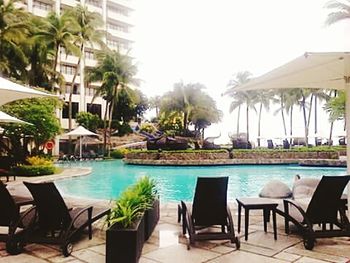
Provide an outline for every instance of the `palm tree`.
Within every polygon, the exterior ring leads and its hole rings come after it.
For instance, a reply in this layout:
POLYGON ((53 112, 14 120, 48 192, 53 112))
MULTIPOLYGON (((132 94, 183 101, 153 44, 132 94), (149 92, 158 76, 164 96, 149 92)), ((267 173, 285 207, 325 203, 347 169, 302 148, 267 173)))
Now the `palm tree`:
MULTIPOLYGON (((74 73, 72 80, 71 86, 74 87, 76 78, 78 74, 80 68, 81 60, 84 54, 84 49, 87 44, 92 47, 96 44, 103 46, 102 36, 102 31, 96 29, 104 24, 101 15, 95 12, 93 13, 88 11, 87 7, 79 4, 75 7, 67 12, 68 16, 74 18, 78 26, 75 37, 76 37, 74 43, 79 49, 78 57, 78 61, 74 73)), ((71 88, 69 94, 68 112, 69 124, 69 132, 72 128, 72 102, 73 88, 71 88)))
POLYGON ((300 94, 297 89, 289 89, 285 90, 285 109, 290 119, 290 134, 289 132, 290 138, 290 144, 292 143, 293 131, 293 114, 294 106, 297 105, 300 99, 300 94))
POLYGON ((350 0, 346 0, 347 3, 342 2, 338 1, 331 1, 326 4, 326 8, 336 10, 328 14, 328 16, 326 20, 326 24, 329 25, 331 25, 338 22, 343 20, 350 19, 350 0))
POLYGON ((28 22, 29 14, 21 8, 16 8, 14 4, 19 1, 15 0, 4 1, 6 0, 0 0, 0 74, 4 74, 9 76, 13 76, 19 78, 19 73, 24 72, 27 64, 27 60, 25 54, 21 48, 21 44, 26 40, 28 33, 28 22))
POLYGON ((277 96, 277 100, 280 105, 280 106, 274 113, 274 115, 279 114, 277 113, 281 112, 282 120, 284 131, 284 135, 287 136, 287 131, 284 112, 286 110, 286 106, 285 104, 286 102, 287 90, 280 89, 282 90, 277 90, 276 94, 277 96))
POLYGON ((159 110, 160 106, 161 98, 160 96, 154 96, 149 99, 149 105, 150 109, 153 109, 153 107, 156 111, 156 117, 158 120, 159 116, 159 110))
POLYGON ((223 95, 227 95, 232 98, 234 99, 231 103, 229 111, 231 114, 237 107, 238 109, 237 122, 237 126, 236 133, 238 137, 239 132, 240 116, 241 107, 244 103, 245 99, 245 93, 243 92, 238 92, 234 89, 238 86, 246 83, 249 81, 252 74, 250 72, 246 71, 242 71, 235 74, 234 78, 231 79, 228 84, 229 87, 223 95))
POLYGON ((263 90, 262 91, 256 92, 255 97, 256 103, 260 103, 259 107, 258 126, 258 147, 260 147, 261 126, 261 122, 262 110, 264 107, 268 112, 270 104, 270 103, 273 99, 274 101, 274 96, 272 92, 271 91, 263 90))
POLYGON ((127 88, 129 83, 135 82, 134 77, 137 71, 136 66, 132 63, 132 59, 127 55, 123 55, 116 51, 103 51, 96 54, 97 62, 97 66, 88 71, 87 77, 87 81, 101 81, 102 85, 97 90, 92 100, 92 103, 96 97, 102 95, 106 101, 106 109, 104 115, 104 149, 106 152, 107 136, 107 121, 108 109, 109 111, 109 120, 108 125, 109 133, 109 137, 111 137, 111 128, 114 106, 117 101, 118 97, 118 90, 121 89, 127 88))
MULTIPOLYGON (((74 45, 73 41, 75 40, 74 34, 78 31, 78 26, 76 20, 71 16, 69 12, 63 11, 62 16, 54 12, 49 13, 45 20, 45 24, 37 33, 37 37, 39 41, 43 41, 46 45, 52 52, 50 55, 52 62, 52 71, 56 72, 58 62, 59 52, 59 48, 64 48, 67 53, 79 54, 78 48, 74 45)), ((57 76, 60 73, 56 73, 56 75, 51 81, 57 83, 57 76)))

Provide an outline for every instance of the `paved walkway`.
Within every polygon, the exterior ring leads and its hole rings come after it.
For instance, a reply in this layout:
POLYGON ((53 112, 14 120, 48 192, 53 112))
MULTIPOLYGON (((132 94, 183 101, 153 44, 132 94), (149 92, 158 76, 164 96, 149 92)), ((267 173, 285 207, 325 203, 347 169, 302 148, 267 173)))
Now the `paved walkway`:
MULTIPOLYGON (((236 250, 235 246, 226 241, 198 242, 188 251, 186 247, 186 238, 181 235, 181 226, 177 222, 177 204, 173 203, 161 204, 161 218, 152 236, 144 246, 140 263, 158 263, 162 262, 169 263, 200 263, 204 262, 217 263, 227 263, 238 262, 251 263, 270 262, 274 263, 281 262, 315 263, 328 262, 350 262, 350 238, 318 239, 313 251, 304 250, 301 238, 295 235, 284 235, 283 220, 280 216, 277 217, 278 229, 278 240, 274 241, 271 223, 268 227, 268 233, 263 232, 262 214, 251 210, 248 241, 244 241, 243 233, 241 231, 241 250, 236 250)), ((88 240, 87 235, 83 235, 79 241, 75 242, 72 255, 66 258, 63 257, 58 247, 50 245, 28 244, 22 254, 13 256, 7 254, 4 243, 0 243, 0 263, 41 263, 45 262, 92 263, 105 262, 105 235, 104 222, 101 220, 94 225, 94 234, 92 240, 88 240)), ((84 206, 88 204, 107 206, 109 202, 103 201, 69 198, 69 202, 78 205, 84 206)), ((19 180, 15 183, 9 183, 10 191, 25 193, 19 180)), ((230 204, 236 227, 237 225, 237 213, 235 204, 230 204)))

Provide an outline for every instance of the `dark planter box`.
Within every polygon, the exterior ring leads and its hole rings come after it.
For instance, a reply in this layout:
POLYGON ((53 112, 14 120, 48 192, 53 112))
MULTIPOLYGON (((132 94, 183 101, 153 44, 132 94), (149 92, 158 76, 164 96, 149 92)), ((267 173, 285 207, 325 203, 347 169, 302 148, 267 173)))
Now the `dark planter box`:
POLYGON ((156 198, 154 202, 152 208, 149 209, 145 211, 145 240, 148 240, 152 233, 159 220, 160 216, 160 211, 159 204, 160 206, 159 198, 156 198))
POLYGON ((120 229, 113 226, 106 231, 106 263, 137 263, 141 255, 142 250, 144 242, 145 232, 144 216, 142 216, 134 229, 120 229))

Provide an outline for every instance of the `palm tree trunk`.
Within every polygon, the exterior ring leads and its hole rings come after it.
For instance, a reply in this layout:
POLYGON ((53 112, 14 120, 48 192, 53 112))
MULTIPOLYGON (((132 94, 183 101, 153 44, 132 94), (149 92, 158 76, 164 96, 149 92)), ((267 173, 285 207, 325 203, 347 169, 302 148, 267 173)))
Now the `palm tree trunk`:
POLYGON ((238 109, 237 124, 237 133, 236 131, 237 138, 239 136, 240 124, 240 113, 241 107, 239 104, 238 109))
POLYGON ((286 135, 287 137, 287 131, 285 119, 284 112, 284 104, 283 97, 281 97, 281 112, 283 124, 285 137, 286 135))
POLYGON ((258 143, 258 147, 260 147, 260 143, 261 127, 261 121, 262 109, 263 105, 264 104, 260 103, 259 115, 258 126, 258 141, 257 139, 258 143))
POLYGON ((187 128, 187 124, 188 114, 186 110, 184 112, 184 116, 183 125, 185 131, 187 128))
MULTIPOLYGON (((328 141, 328 145, 331 146, 332 144, 332 139, 333 127, 334 123, 332 120, 330 128, 330 132, 328 141)), ((337 90, 334 90, 334 97, 338 96, 337 95, 337 90)), ((330 97, 331 95, 332 90, 330 93, 330 97)))
POLYGON ((246 110, 246 120, 247 120, 246 124, 247 138, 247 142, 249 142, 249 107, 247 103, 246 110))
POLYGON ((106 99, 106 106, 104 116, 104 137, 103 146, 104 144, 103 149, 103 155, 104 157, 106 152, 107 138, 107 120, 108 106, 108 102, 106 99))
POLYGON ((56 72, 56 70, 58 62, 58 58, 59 48, 59 44, 56 48, 55 52, 55 56, 53 68, 53 71, 56 72))
MULTIPOLYGON (((311 118, 312 108, 314 96, 314 94, 312 94, 310 98, 310 106, 308 115, 307 126, 307 133, 309 136, 310 126, 311 118)), ((317 146, 317 143, 314 145, 317 146)))
MULTIPOLYGON (((314 132, 316 135, 318 131, 317 126, 318 126, 317 123, 317 96, 315 96, 314 105, 314 123, 315 121, 314 126, 314 132)), ((315 137, 315 146, 317 146, 317 137, 315 137)))
POLYGON ((290 110, 290 145, 292 144, 293 128, 293 105, 291 105, 290 110))
POLYGON ((109 120, 108 126, 109 132, 109 142, 108 153, 108 157, 110 157, 111 143, 111 134, 112 136, 111 128, 113 116, 113 114, 115 102, 118 98, 118 87, 119 83, 117 83, 114 90, 110 107, 109 120))
POLYGON ((308 145, 308 131, 307 124, 306 109, 305 102, 306 104, 306 99, 304 95, 303 91, 301 91, 302 95, 302 106, 304 121, 304 125, 305 139, 305 143, 307 147, 308 145))

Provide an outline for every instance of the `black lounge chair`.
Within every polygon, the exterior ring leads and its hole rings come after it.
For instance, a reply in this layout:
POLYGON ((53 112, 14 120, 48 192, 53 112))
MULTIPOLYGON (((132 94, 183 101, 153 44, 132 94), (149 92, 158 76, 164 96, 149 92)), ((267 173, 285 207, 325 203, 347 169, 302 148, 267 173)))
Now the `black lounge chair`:
POLYGON ((297 201, 289 200, 284 200, 284 211, 279 211, 279 213, 285 217, 285 227, 286 233, 289 233, 289 222, 294 223, 303 237, 304 247, 309 250, 313 249, 316 238, 350 236, 350 226, 349 221, 345 213, 346 205, 346 200, 341 198, 344 190, 350 179, 350 176, 323 176, 305 210, 302 207, 297 201), (318 225, 322 228, 319 230, 314 227, 318 225), (327 230, 327 223, 329 227, 327 230))
POLYGON ((211 178, 207 177, 199 177, 197 181, 194 199, 192 207, 192 213, 186 206, 185 202, 181 201, 181 205, 178 206, 178 222, 180 222, 182 217, 182 227, 184 236, 188 231, 189 237, 187 248, 190 249, 190 245, 196 241, 205 240, 223 240, 227 239, 236 244, 237 249, 241 248, 239 238, 235 236, 234 227, 231 213, 229 208, 227 205, 227 193, 228 177, 216 177, 211 178), (220 231, 207 231, 209 227, 213 227, 216 226, 220 226, 220 231))
POLYGON ((24 182, 25 186, 29 189, 34 199, 36 214, 36 218, 35 223, 28 227, 23 238, 23 243, 43 243, 56 244, 60 245, 64 256, 69 256, 73 249, 72 241, 76 236, 86 228, 88 228, 89 239, 92 239, 92 223, 109 213, 109 209, 96 209, 91 206, 83 208, 68 208, 64 200, 53 182, 35 183, 24 182))
POLYGON ((7 252, 13 255, 21 252, 22 243, 20 241, 22 236, 24 232, 25 225, 28 225, 34 218, 34 214, 33 209, 29 209, 23 212, 20 212, 20 206, 30 204, 32 200, 29 198, 24 198, 12 196, 7 189, 5 184, 0 181, 0 226, 9 228, 7 233, 0 234, 0 241, 6 242, 6 248, 7 252))

